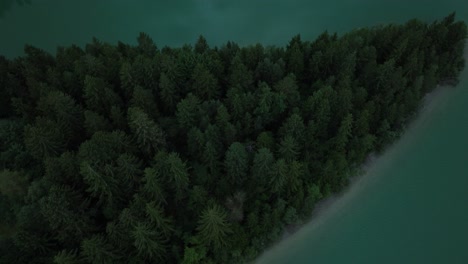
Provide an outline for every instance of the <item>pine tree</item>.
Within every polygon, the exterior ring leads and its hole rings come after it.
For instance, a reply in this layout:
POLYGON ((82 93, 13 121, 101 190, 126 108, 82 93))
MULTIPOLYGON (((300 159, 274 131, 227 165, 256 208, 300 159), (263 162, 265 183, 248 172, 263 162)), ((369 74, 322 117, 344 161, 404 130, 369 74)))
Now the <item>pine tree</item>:
POLYGON ((252 171, 253 177, 255 177, 257 182, 262 185, 267 183, 270 178, 272 172, 272 168, 275 161, 274 157, 272 153, 269 149, 265 148, 260 148, 256 154, 255 154, 253 162, 252 171))
POLYGON ((288 179, 287 188, 289 190, 289 194, 293 194, 298 192, 302 187, 302 181, 304 173, 304 164, 301 162, 294 160, 289 164, 288 175, 289 175, 288 179))
POLYGON ((162 175, 167 179, 175 193, 177 199, 181 199, 185 197, 190 183, 189 177, 188 168, 185 162, 181 159, 177 153, 169 153, 166 158, 163 165, 164 169, 163 173, 166 175, 162 175))
POLYGON ((295 113, 294 113, 285 121, 279 130, 280 136, 284 137, 288 135, 292 137, 295 141, 302 145, 304 143, 306 136, 305 137, 306 129, 303 119, 302 118, 299 114, 295 113))
POLYGON ((291 161, 296 159, 300 153, 299 152, 299 146, 292 136, 288 135, 283 138, 279 144, 278 148, 278 152, 279 156, 287 161, 291 161))
POLYGON ((197 235, 199 239, 200 243, 208 247, 212 247, 216 250, 221 248, 228 244, 228 237, 231 232, 231 227, 227 220, 227 215, 225 211, 218 205, 208 207, 202 212, 198 221, 197 231, 197 235))
POLYGON ((155 56, 158 50, 157 47, 149 35, 141 31, 137 39, 138 46, 137 47, 139 53, 145 55, 145 57, 152 58, 155 56))
POLYGON ((345 149, 346 145, 351 137, 353 121, 353 117, 352 114, 348 114, 342 121, 336 137, 335 140, 335 149, 338 151, 342 151, 345 149))
POLYGON ((242 183, 246 179, 248 170, 248 156, 247 152, 242 144, 238 142, 233 142, 226 152, 224 164, 227 173, 227 177, 229 178, 231 183, 238 185, 242 183))
POLYGON ((192 75, 192 90, 195 95, 199 98, 203 100, 208 100, 213 99, 218 97, 219 91, 218 82, 216 78, 209 70, 205 68, 205 66, 199 63, 195 68, 192 75))
POLYGON ((120 85, 121 92, 126 100, 129 100, 133 92, 134 87, 137 85, 137 80, 136 82, 134 75, 133 77, 133 72, 131 63, 127 61, 126 61, 122 63, 120 71, 120 79, 121 87, 120 85))
POLYGON ((266 148, 270 150, 270 151, 274 151, 275 145, 275 140, 271 131, 264 131, 260 133, 257 138, 256 143, 257 148, 266 148))
POLYGON ((108 119, 97 113, 89 110, 85 110, 84 115, 85 120, 84 121, 84 127, 86 128, 87 136, 91 136, 95 133, 101 131, 110 131, 112 127, 108 119))
POLYGON ((212 142, 208 141, 205 145, 205 147, 203 153, 203 160, 207 166, 210 171, 211 175, 218 175, 221 163, 219 159, 220 155, 218 151, 215 147, 212 142))
POLYGON ((144 150, 147 154, 152 155, 157 151, 165 147, 166 142, 165 135, 162 129, 144 112, 140 108, 134 107, 128 108, 128 120, 129 126, 133 133, 140 148, 144 150))
POLYGON ((292 74, 288 74, 287 76, 282 79, 273 86, 273 90, 283 95, 284 95, 285 101, 290 107, 294 107, 298 105, 300 101, 300 97, 299 88, 297 84, 297 78, 292 74))
POLYGON ((163 105, 165 110, 169 112, 171 112, 176 109, 175 108, 180 99, 179 91, 177 87, 175 82, 168 77, 166 73, 161 73, 161 76, 159 80, 159 94, 161 98, 162 105, 163 105))
POLYGON ((7 197, 13 201, 20 202, 26 193, 27 192, 28 180, 27 176, 18 171, 4 170, 0 172, 0 194, 7 197))
POLYGON ((55 121, 61 130, 64 134, 66 138, 78 138, 79 140, 80 135, 79 135, 81 128, 83 125, 83 111, 80 105, 78 105, 74 99, 70 96, 62 92, 58 91, 51 91, 46 96, 39 98, 37 109, 42 115, 47 117, 55 121))
POLYGON ((84 182, 88 185, 87 191, 91 193, 95 197, 99 197, 100 200, 112 201, 115 197, 118 192, 118 183, 108 165, 103 169, 93 166, 85 161, 81 163, 80 169, 80 173, 83 177, 84 182))
POLYGON ((286 161, 283 159, 278 159, 275 163, 272 168, 272 173, 269 184, 270 188, 273 193, 279 193, 284 187, 288 181, 288 167, 286 161))
POLYGON ((134 240, 134 245, 137 250, 139 255, 144 259, 151 261, 164 260, 166 248, 165 250, 164 240, 160 232, 152 228, 146 223, 140 222, 136 224, 132 233, 132 237, 134 240))
POLYGON ((143 193, 151 200, 155 201, 159 203, 166 203, 166 197, 161 178, 160 172, 157 170, 153 168, 146 168, 144 171, 144 176, 142 180, 143 186, 143 193))
POLYGON ((207 254, 205 249, 204 248, 199 246, 199 247, 194 248, 192 247, 185 247, 184 251, 184 255, 183 259, 181 263, 184 264, 199 264, 204 263, 203 260, 207 254))
POLYGON ((100 235, 95 235, 91 237, 83 240, 81 244, 81 255, 86 262, 91 263, 97 263, 108 264, 115 263, 120 257, 112 248, 106 240, 104 236, 100 235))
POLYGON ((194 49, 196 53, 200 53, 201 54, 209 50, 209 46, 206 39, 201 35, 200 35, 195 45, 194 49))
POLYGON ((41 213, 48 222, 50 227, 53 229, 55 237, 60 241, 69 243, 80 242, 83 237, 83 235, 89 231, 91 226, 91 221, 87 216, 83 216, 85 213, 82 203, 83 197, 69 187, 63 186, 65 187, 52 186, 47 196, 43 197, 39 200, 39 207, 41 213))
POLYGON ((182 99, 177 105, 176 117, 177 117, 178 122, 182 129, 188 130, 195 125, 198 118, 198 110, 200 103, 199 99, 195 95, 189 94, 186 98, 182 99))
POLYGON ((287 70, 292 73, 297 77, 300 79, 302 76, 304 69, 304 56, 302 48, 302 43, 299 35, 296 35, 290 42, 287 49, 287 70))
POLYGON ((59 125, 55 122, 51 120, 43 118, 37 118, 34 125, 28 125, 25 127, 24 138, 24 143, 26 147, 35 158, 40 160, 47 157, 51 157, 60 155, 65 149, 66 141, 62 132, 59 125))
POLYGON ((136 86, 133 92, 132 98, 131 98, 130 102, 130 106, 139 108, 143 111, 148 115, 154 119, 158 118, 159 114, 158 112, 158 108, 156 104, 156 100, 151 90, 150 89, 146 89, 140 86, 136 86))
POLYGON ((230 66, 229 85, 232 87, 238 86, 242 91, 246 91, 250 88, 254 81, 253 78, 251 71, 245 66, 240 55, 241 54, 239 54, 234 57, 230 66))
POLYGON ((106 81, 101 78, 86 76, 84 83, 84 92, 83 96, 85 100, 87 109, 95 111, 97 113, 105 116, 109 114, 111 107, 115 105, 119 106, 123 105, 121 98, 111 89, 106 81))
POLYGON ((150 221, 163 233, 166 238, 169 238, 170 236, 174 231, 173 225, 171 219, 166 216, 165 215, 163 207, 159 204, 156 204, 155 202, 151 202, 146 204, 146 214, 150 221))
POLYGON ((79 257, 77 251, 77 250, 70 251, 64 250, 62 250, 55 255, 53 259, 54 262, 52 263, 57 264, 82 264, 83 262, 79 257))
POLYGON ((268 84, 268 85, 272 85, 276 83, 283 78, 284 72, 283 66, 276 62, 272 62, 269 58, 265 58, 259 63, 255 70, 255 76, 257 81, 262 81, 268 84))
POLYGON ((139 158, 131 154, 125 153, 121 155, 120 155, 116 161, 116 170, 122 177, 126 181, 124 182, 129 183, 131 184, 139 181, 143 173, 142 167, 143 163, 139 158))

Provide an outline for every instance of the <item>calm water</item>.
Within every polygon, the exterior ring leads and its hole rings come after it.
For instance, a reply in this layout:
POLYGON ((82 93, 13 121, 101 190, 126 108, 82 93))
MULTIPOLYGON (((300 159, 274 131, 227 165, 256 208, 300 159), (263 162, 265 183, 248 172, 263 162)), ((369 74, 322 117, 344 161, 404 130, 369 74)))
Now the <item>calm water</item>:
MULTIPOLYGON (((468 71, 464 71, 461 84, 456 88, 442 91, 400 142, 391 149, 371 168, 370 172, 347 193, 297 234, 270 250, 259 260, 263 263, 468 263, 468 71)), ((324 30, 343 32, 355 28, 390 22, 403 22, 414 17, 427 21, 440 18, 455 10, 459 18, 468 21, 468 0, 456 0, 427 1, 419 0, 341 0, 316 1, 310 0, 243 0, 239 1, 213 0, 132 1, 128 0, 83 0, 77 1, 55 0, 31 0, 31 5, 19 6, 9 4, 10 0, 0 0, 0 53, 9 57, 21 55, 25 42, 53 52, 57 45, 84 44, 94 36, 101 40, 114 43, 119 40, 134 43, 139 31, 148 32, 159 46, 170 45, 180 46, 185 43, 194 43, 199 34, 203 34, 211 44, 218 45, 231 40, 243 45, 257 43, 285 45, 293 35, 300 33, 304 39, 311 39, 324 30)))

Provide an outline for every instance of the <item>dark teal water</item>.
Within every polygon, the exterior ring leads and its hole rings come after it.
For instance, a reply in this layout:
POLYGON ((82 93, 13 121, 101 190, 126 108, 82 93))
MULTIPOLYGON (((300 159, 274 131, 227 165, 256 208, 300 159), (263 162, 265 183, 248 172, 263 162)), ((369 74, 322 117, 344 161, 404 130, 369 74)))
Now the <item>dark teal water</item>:
POLYGON ((468 263, 468 191, 468 173, 467 169, 468 159, 468 117, 466 113, 468 97, 468 71, 464 71, 465 80, 454 90, 440 90, 401 140, 374 163, 368 173, 357 181, 351 188, 327 208, 323 210, 302 230, 290 238, 271 249, 259 259, 258 263, 468 263))
MULTIPOLYGON (((459 87, 441 90, 404 137, 372 166, 368 174, 355 184, 351 189, 295 235, 271 249, 260 259, 261 263, 468 263, 468 72, 464 71, 459 87)), ((94 36, 101 40, 113 43, 121 41, 134 43, 140 30, 149 33, 158 45, 180 46, 185 43, 194 43, 199 34, 203 34, 211 44, 218 45, 231 40, 243 45, 257 43, 285 45, 293 35, 300 33, 304 39, 312 39, 324 30, 343 32, 356 28, 391 22, 402 22, 415 17, 427 21, 440 18, 455 10, 459 18, 468 21, 468 0, 425 1, 421 0, 341 0, 316 1, 312 0, 249 0, 232 1, 216 0, 154 1, 106 0, 31 0, 31 5, 19 6, 2 4, 10 1, 3 0, 0 6, 0 53, 9 57, 20 55, 25 42, 53 52, 57 45, 84 44, 94 36)))

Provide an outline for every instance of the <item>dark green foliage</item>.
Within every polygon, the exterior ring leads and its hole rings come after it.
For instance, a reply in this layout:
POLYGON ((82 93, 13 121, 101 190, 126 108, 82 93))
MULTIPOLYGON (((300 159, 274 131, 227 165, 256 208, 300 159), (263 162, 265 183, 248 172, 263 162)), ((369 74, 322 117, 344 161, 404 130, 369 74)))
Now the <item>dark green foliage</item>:
POLYGON ((112 127, 108 119, 107 119, 101 115, 100 115, 95 112, 88 110, 87 109, 84 113, 85 120, 84 121, 84 127, 88 136, 91 136, 95 133, 101 131, 110 131, 112 127))
POLYGON ((267 246, 279 239, 285 227, 293 230, 310 215, 317 201, 345 187, 349 179, 372 152, 381 151, 398 137, 420 105, 422 97, 440 84, 455 84, 465 63, 463 59, 467 28, 464 22, 457 22, 452 14, 441 21, 428 24, 414 19, 403 25, 392 25, 356 30, 342 36, 325 32, 312 42, 294 36, 285 48, 259 45, 240 47, 232 41, 221 47, 210 47, 202 35, 193 46, 159 49, 147 34, 140 33, 136 46, 120 43, 113 45, 94 40, 83 49, 76 46, 58 48, 56 57, 31 46, 25 46, 25 57, 9 60, 0 56, 0 245, 0 263, 55 263, 66 264, 111 263, 243 263, 251 261, 267 246))
POLYGON ((138 252, 138 254, 142 259, 153 260, 163 259, 165 251, 162 239, 163 238, 159 231, 152 228, 149 224, 145 223, 137 223, 132 233, 132 237, 134 241, 134 245, 138 252))
POLYGON ((164 148, 166 141, 164 133, 160 127, 144 112, 139 108, 133 107, 128 109, 128 118, 129 126, 131 130, 140 149, 147 153, 151 156, 154 155, 157 150, 164 148))
POLYGON ((184 197, 189 186, 190 181, 189 176, 188 169, 185 162, 184 163, 178 154, 173 152, 167 155, 164 166, 164 176, 173 188, 175 192, 177 200, 184 197))
POLYGON ((222 247, 227 245, 228 241, 228 235, 232 232, 230 225, 227 220, 227 215, 225 211, 218 205, 214 205, 209 207, 202 211, 201 215, 198 221, 197 234, 199 240, 201 244, 213 249, 218 250, 222 247))
POLYGON ((268 181, 272 172, 273 165, 275 161, 274 157, 271 151, 267 148, 260 148, 256 154, 255 155, 253 160, 252 171, 252 177, 256 178, 256 183, 259 184, 266 184, 268 181))
POLYGON ((91 237, 83 240, 81 244, 81 255, 84 260, 88 263, 101 263, 105 264, 109 263, 115 263, 118 259, 117 252, 114 251, 108 241, 101 235, 95 235, 91 237))
POLYGON ((197 64, 193 72, 192 79, 193 83, 192 84, 192 90, 195 95, 204 100, 208 100, 216 98, 219 94, 219 89, 217 80, 213 74, 201 64, 197 64))
POLYGON ((24 134, 24 123, 14 119, 8 120, 9 119, 0 120, 0 156, 1 168, 6 169, 6 168, 13 169, 19 169, 27 167, 31 162, 32 157, 29 151, 27 151, 24 145, 23 132, 24 134))
POLYGON ((200 104, 200 100, 196 96, 192 94, 188 94, 186 98, 182 99, 177 105, 176 117, 181 129, 187 130, 196 125, 196 120, 200 118, 198 114, 198 108, 200 104))
POLYGON ((82 195, 68 187, 64 187, 52 186, 47 196, 42 197, 39 201, 40 212, 47 221, 50 227, 56 233, 56 239, 65 243, 79 243, 83 238, 86 233, 90 231, 91 222, 82 203, 84 199, 82 195))
POLYGON ((122 103, 120 98, 112 89, 108 83, 101 78, 86 76, 84 83, 83 97, 84 97, 87 108, 100 114, 106 116, 110 114, 111 107, 115 105, 119 106, 123 104, 122 103))
POLYGON ((279 193, 285 186, 287 182, 288 172, 289 174, 287 164, 284 159, 278 159, 275 164, 274 163, 272 170, 272 174, 269 183, 270 190, 274 193, 279 193))
POLYGON ((159 93, 161 98, 161 102, 165 110, 169 111, 167 112, 172 112, 175 108, 180 99, 180 97, 179 92, 178 92, 176 83, 172 80, 171 80, 169 76, 164 73, 162 73, 160 77, 159 89, 159 93))
POLYGON ((229 148, 226 152, 225 160, 224 163, 227 176, 230 181, 232 185, 236 186, 242 184, 246 179, 249 166, 248 162, 248 154, 246 150, 244 145, 238 142, 234 142, 229 148))
POLYGON ((33 125, 28 125, 25 127, 24 138, 24 144, 33 157, 40 160, 49 157, 58 156, 65 150, 66 140, 62 131, 59 124, 51 120, 40 117, 38 117, 33 125))
POLYGON ((0 172, 0 193, 4 198, 8 198, 16 202, 20 201, 22 197, 26 194, 27 190, 28 181, 27 176, 23 173, 16 171, 4 170, 0 172))

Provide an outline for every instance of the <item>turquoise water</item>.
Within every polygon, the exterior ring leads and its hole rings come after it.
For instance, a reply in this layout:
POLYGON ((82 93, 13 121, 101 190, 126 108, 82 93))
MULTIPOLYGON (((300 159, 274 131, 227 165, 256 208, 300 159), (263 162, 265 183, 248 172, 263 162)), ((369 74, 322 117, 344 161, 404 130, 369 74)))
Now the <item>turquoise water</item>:
MULTIPOLYGON (((468 72, 464 71, 459 87, 442 90, 435 98, 429 108, 401 140, 373 165, 369 173, 331 206, 320 213, 318 217, 292 237, 269 250, 258 262, 267 263, 468 263, 468 113, 468 72)), ((17 6, 0 5, 0 53, 9 57, 21 55, 25 42, 54 53, 56 45, 84 44, 94 38, 113 43, 120 41, 135 43, 137 34, 142 31, 148 33, 160 47, 166 45, 179 46, 185 43, 194 43, 199 34, 203 34, 211 44, 218 45, 231 40, 243 45, 258 43, 285 45, 293 35, 300 33, 304 39, 312 39, 324 30, 344 32, 356 27, 370 26, 390 22, 402 22, 415 17, 428 21, 440 18, 453 11, 457 11, 458 18, 468 21, 468 2, 463 0, 427 1, 378 0, 280 1, 276 0, 240 1, 207 0, 165 1, 95 0, 68 1, 62 0, 31 0, 31 5, 17 6)))
POLYGON ((468 123, 466 109, 466 104, 468 97, 468 71, 464 71, 465 80, 456 89, 441 91, 425 110, 400 141, 375 162, 368 173, 360 179, 342 196, 329 207, 319 212, 316 218, 297 234, 273 248, 260 258, 259 263, 427 263, 468 263, 468 226, 467 195, 468 177, 467 171, 468 123))
POLYGON ((468 17, 467 1, 461 0, 434 1, 426 0, 330 0, 326 1, 306 0, 239 0, 235 1, 217 0, 174 0, 170 1, 152 0, 37 0, 29 0, 33 4, 21 6, 15 5, 10 9, 5 11, 0 22, 0 30, 2 37, 0 44, 0 54, 19 55, 25 42, 54 52, 56 45, 83 44, 91 40, 93 36, 101 40, 114 43, 118 41, 136 42, 136 37, 140 31, 148 32, 159 46, 170 45, 180 45, 194 42, 200 34, 204 35, 210 43, 218 45, 230 40, 243 44, 253 44, 259 42, 267 44, 286 44, 293 35, 299 33, 306 39, 311 39, 325 30, 343 32, 356 28, 391 22, 402 22, 414 17, 429 21, 446 15, 453 10, 457 11, 460 17, 468 17))

